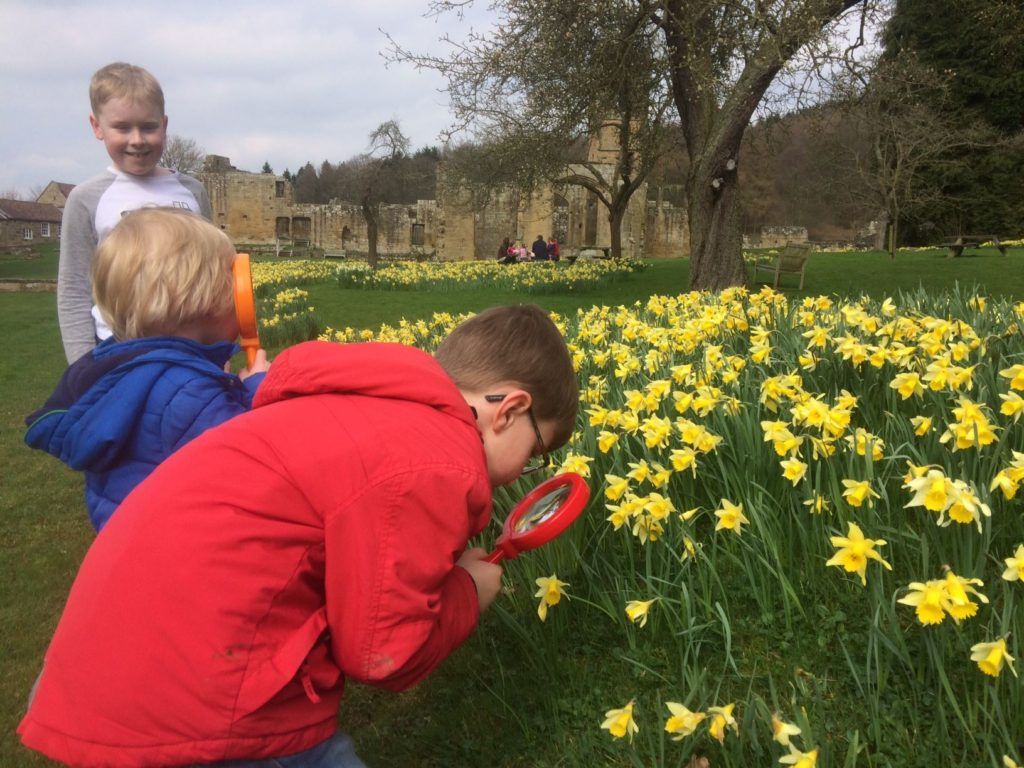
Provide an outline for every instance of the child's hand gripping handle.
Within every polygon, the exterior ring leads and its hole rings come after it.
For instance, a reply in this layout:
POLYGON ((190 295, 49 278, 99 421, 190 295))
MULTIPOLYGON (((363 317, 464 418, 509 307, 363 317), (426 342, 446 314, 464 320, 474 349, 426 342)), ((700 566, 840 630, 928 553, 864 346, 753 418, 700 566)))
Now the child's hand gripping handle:
POLYGON ((252 280, 250 258, 248 254, 237 254, 233 266, 235 306, 241 340, 241 345, 246 352, 248 368, 252 368, 256 359, 256 354, 260 347, 257 324, 254 294, 252 280))

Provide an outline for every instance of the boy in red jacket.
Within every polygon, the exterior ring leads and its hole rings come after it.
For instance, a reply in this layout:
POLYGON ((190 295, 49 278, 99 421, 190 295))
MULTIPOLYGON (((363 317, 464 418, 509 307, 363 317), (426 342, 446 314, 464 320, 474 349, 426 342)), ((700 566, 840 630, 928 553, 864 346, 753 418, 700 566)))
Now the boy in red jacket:
POLYGON ((346 677, 398 691, 420 682, 470 634, 500 588, 501 567, 483 561, 484 551, 465 547, 490 519, 492 489, 548 463, 548 452, 566 443, 575 423, 579 395, 569 353, 558 329, 540 308, 527 306, 490 309, 461 324, 431 356, 414 348, 388 344, 302 343, 280 354, 257 393, 253 410, 205 433, 170 457, 130 495, 86 555, 45 660, 35 697, 19 729, 24 744, 68 764, 84 766, 227 765, 362 766, 335 722, 346 677))

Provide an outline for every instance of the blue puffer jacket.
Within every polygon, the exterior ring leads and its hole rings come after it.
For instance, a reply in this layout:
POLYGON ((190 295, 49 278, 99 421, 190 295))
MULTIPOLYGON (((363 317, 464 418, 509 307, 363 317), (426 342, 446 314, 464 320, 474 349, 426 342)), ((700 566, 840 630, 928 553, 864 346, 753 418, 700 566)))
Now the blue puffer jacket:
POLYGON ((99 531, 125 497, 165 458, 204 431, 250 409, 255 391, 264 374, 251 375, 244 382, 222 368, 239 347, 229 342, 206 345, 179 337, 154 337, 121 342, 108 340, 68 368, 45 406, 27 418, 26 444, 54 455, 71 468, 86 473, 86 503, 93 526, 99 531))

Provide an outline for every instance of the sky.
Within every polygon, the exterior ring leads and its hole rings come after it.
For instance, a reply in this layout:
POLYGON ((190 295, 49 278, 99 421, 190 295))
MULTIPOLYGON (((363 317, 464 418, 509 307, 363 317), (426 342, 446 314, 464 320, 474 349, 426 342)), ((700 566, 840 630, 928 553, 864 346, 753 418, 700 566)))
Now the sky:
POLYGON ((461 38, 473 24, 478 30, 488 26, 485 8, 460 21, 456 17, 426 18, 427 0, 191 0, 115 2, 111 0, 0 0, 0 195, 14 189, 25 197, 52 181, 79 183, 105 169, 110 160, 89 127, 88 81, 95 70, 115 60, 144 66, 159 79, 165 95, 168 132, 195 140, 207 153, 228 156, 236 168, 258 172, 266 160, 276 172, 295 171, 306 162, 341 161, 367 150, 367 135, 380 123, 395 118, 415 148, 438 143, 438 134, 451 122, 442 80, 434 73, 418 72, 408 64, 388 64, 380 54, 389 46, 381 28, 401 44, 418 52, 439 52, 438 38, 446 32, 461 38))

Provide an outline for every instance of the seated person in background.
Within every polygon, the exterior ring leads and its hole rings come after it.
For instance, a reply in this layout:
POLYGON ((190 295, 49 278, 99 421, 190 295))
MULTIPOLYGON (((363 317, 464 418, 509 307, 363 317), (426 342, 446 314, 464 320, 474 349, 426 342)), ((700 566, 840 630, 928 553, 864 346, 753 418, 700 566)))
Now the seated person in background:
POLYGON ((546 261, 548 258, 548 252, 547 245, 542 235, 539 234, 533 243, 532 246, 533 259, 537 261, 546 261))
POLYGON ((528 261, 532 259, 532 255, 530 251, 526 248, 524 242, 519 242, 517 249, 517 260, 521 262, 528 261))
POLYGON ((560 250, 557 241, 554 237, 548 238, 547 249, 548 259, 555 262, 560 261, 560 250))
POLYGON ((232 266, 236 252, 228 237, 215 226, 182 209, 148 208, 127 213, 98 248, 94 261, 92 280, 97 307, 114 335, 68 367, 46 404, 27 418, 26 444, 50 453, 86 477, 86 501, 91 522, 99 532, 122 501, 162 460, 205 430, 251 408, 253 394, 269 365, 261 350, 253 367, 235 375, 225 369, 238 347, 235 342, 239 332, 234 303, 232 266))
POLYGON ((509 238, 505 238, 500 246, 499 245, 497 260, 503 264, 511 264, 516 260, 516 256, 514 252, 509 238))

